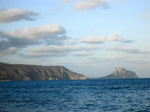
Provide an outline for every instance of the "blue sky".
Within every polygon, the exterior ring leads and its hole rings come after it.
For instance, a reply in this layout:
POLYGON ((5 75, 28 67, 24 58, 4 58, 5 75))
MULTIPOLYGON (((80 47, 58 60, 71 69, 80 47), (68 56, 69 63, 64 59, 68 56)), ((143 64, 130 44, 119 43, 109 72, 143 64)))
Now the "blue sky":
POLYGON ((89 77, 100 77, 111 73, 114 67, 123 67, 127 69, 135 71, 139 77, 150 77, 149 73, 150 73, 150 30, 150 0, 28 0, 0 0, 0 61, 3 62, 15 64, 25 64, 48 65, 61 65, 67 68, 76 72, 81 73, 89 77))

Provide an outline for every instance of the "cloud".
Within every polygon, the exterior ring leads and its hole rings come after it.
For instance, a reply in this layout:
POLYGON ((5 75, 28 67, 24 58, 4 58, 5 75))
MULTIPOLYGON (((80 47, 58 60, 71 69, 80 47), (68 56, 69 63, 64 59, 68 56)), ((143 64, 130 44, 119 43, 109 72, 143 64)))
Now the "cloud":
POLYGON ((0 50, 3 50, 1 51, 8 49, 10 47, 16 47, 21 48, 25 47, 29 45, 40 44, 40 42, 36 41, 31 41, 23 39, 12 38, 11 36, 6 33, 5 34, 1 32, 0 33, 0 37, 1 37, 5 36, 6 37, 0 40, 0 50))
POLYGON ((107 4, 105 0, 87 0, 83 1, 78 1, 75 5, 75 9, 80 11, 81 10, 85 10, 92 9, 100 7, 101 8, 106 8, 107 6, 107 4))
POLYGON ((9 55, 17 53, 20 49, 19 48, 11 47, 2 51, 0 51, 0 56, 3 55, 9 55))
POLYGON ((147 14, 143 17, 150 19, 150 14, 147 14))
POLYGON ((83 43, 88 43, 93 44, 104 43, 106 39, 104 38, 106 37, 100 36, 89 36, 83 39, 82 40, 83 43))
POLYGON ((124 66, 125 63, 130 63, 143 64, 148 63, 148 61, 140 60, 133 58, 135 59, 133 59, 126 57, 114 57, 112 58, 89 58, 89 59, 85 61, 85 63, 90 64, 94 64, 105 63, 106 64, 107 63, 115 65, 119 63, 121 63, 122 65, 122 62, 124 66))
POLYGON ((124 40, 123 43, 131 43, 135 42, 135 40, 124 40))
POLYGON ((32 21, 36 19, 36 17, 40 14, 30 11, 28 11, 20 9, 8 9, 4 10, 0 10, 0 23, 7 23, 15 21, 25 20, 28 21, 32 21))
POLYGON ((64 43, 67 45, 72 45, 77 43, 77 40, 71 39, 69 40, 68 40, 64 43))
POLYGON ((108 50, 115 51, 128 53, 135 54, 145 54, 150 53, 150 52, 145 51, 141 51, 138 49, 137 49, 130 47, 125 47, 120 46, 116 47, 113 47, 108 49, 108 50))
POLYGON ((71 0, 62 0, 63 3, 67 3, 71 0))
POLYGON ((63 6, 71 1, 69 0, 61 0, 62 3, 59 5, 55 7, 55 11, 59 12, 60 11, 64 8, 63 6))
POLYGON ((67 55, 72 52, 83 51, 88 51, 95 50, 98 48, 94 46, 83 46, 85 47, 78 46, 74 46, 62 45, 60 46, 56 45, 54 46, 45 46, 37 48, 31 49, 25 53, 23 53, 20 55, 27 57, 40 57, 55 56, 63 56, 67 55))
POLYGON ((95 46, 82 46, 84 47, 80 46, 74 46, 64 45, 60 46, 56 45, 54 46, 45 46, 35 49, 32 50, 32 52, 57 52, 55 53, 60 52, 68 52, 73 51, 86 50, 93 50, 98 48, 95 46))
POLYGON ((44 38, 49 36, 52 35, 57 35, 66 33, 65 29, 58 24, 50 24, 50 25, 36 26, 38 27, 25 28, 20 30, 16 30, 8 33, 11 37, 16 38, 24 38, 28 40, 35 40, 40 38, 44 38))
POLYGON ((107 41, 111 41, 109 42, 116 41, 122 41, 124 39, 119 35, 111 35, 107 37, 106 40, 107 41))
POLYGON ((117 35, 111 35, 106 37, 104 36, 90 36, 85 38, 81 40, 81 42, 86 43, 93 44, 97 44, 107 42, 119 41, 123 41, 123 38, 121 36, 117 35))
POLYGON ((55 53, 41 52, 42 53, 38 52, 39 53, 34 52, 30 52, 26 54, 19 54, 22 56, 30 58, 34 58, 47 57, 60 57, 65 56, 69 54, 70 53, 66 52, 61 53, 63 52, 59 53, 55 53))
POLYGON ((74 54, 74 56, 91 56, 93 54, 89 52, 82 52, 74 54))
POLYGON ((64 28, 58 24, 49 24, 51 25, 46 25, 34 27, 21 29, 19 30, 15 30, 11 32, 7 32, 0 31, 0 37, 3 39, 0 39, 0 50, 4 50, 10 47, 25 47, 29 45, 41 44, 50 45, 63 44, 65 40, 66 40, 70 37, 67 37, 67 35, 65 35, 66 32, 64 28))

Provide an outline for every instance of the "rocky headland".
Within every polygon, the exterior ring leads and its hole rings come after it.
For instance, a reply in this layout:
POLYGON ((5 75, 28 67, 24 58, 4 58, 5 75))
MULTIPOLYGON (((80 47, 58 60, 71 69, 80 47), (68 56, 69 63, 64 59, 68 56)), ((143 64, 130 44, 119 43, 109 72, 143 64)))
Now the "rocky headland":
POLYGON ((48 66, 32 65, 15 64, 9 64, 1 63, 0 61, 0 81, 6 81, 23 80, 83 80, 87 79, 87 77, 81 74, 80 74, 73 72, 66 68, 62 66, 48 66))
POLYGON ((123 68, 121 68, 115 67, 112 74, 111 74, 100 78, 105 79, 126 79, 129 78, 127 79, 134 78, 139 78, 136 74, 135 72, 127 70, 123 68))

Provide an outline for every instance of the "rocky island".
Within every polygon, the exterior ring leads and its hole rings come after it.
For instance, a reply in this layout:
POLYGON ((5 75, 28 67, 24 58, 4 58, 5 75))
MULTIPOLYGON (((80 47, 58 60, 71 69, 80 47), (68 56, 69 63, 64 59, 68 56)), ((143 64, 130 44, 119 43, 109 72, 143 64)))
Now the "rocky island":
POLYGON ((127 70, 123 68, 121 68, 115 67, 112 74, 111 74, 100 78, 105 79, 122 79, 129 78, 127 79, 132 78, 138 78, 138 77, 135 72, 127 70))
POLYGON ((6 81, 23 80, 83 80, 87 79, 87 77, 81 74, 80 74, 73 72, 62 66, 48 66, 32 65, 15 64, 9 64, 1 63, 0 61, 0 81, 6 81))

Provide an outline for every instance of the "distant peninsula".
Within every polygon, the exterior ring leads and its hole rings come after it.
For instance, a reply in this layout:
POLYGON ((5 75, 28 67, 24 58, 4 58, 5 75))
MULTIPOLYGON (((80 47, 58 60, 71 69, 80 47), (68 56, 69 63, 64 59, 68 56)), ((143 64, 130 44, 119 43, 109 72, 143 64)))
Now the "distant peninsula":
POLYGON ((7 64, 0 62, 0 81, 7 81, 24 80, 83 80, 87 79, 87 77, 81 74, 80 74, 73 72, 66 68, 62 66, 48 66, 32 65, 15 64, 7 64))
POLYGON ((100 78, 103 79, 126 79, 129 78, 127 79, 132 78, 139 78, 136 74, 135 72, 127 70, 124 68, 115 67, 112 74, 102 77, 100 78))

